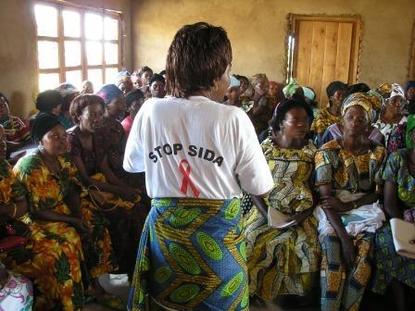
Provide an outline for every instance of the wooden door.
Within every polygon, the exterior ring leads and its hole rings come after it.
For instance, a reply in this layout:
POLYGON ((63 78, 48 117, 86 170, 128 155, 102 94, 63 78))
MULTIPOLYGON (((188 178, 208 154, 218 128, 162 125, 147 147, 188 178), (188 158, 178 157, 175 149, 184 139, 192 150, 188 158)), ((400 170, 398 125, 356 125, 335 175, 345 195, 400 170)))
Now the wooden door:
POLYGON ((329 83, 335 80, 339 80, 348 83, 355 83, 358 75, 358 65, 360 34, 360 17, 331 17, 290 15, 290 30, 292 54, 292 69, 290 74, 296 79, 300 85, 312 87, 315 91, 320 106, 325 106, 328 102, 325 89, 329 83))

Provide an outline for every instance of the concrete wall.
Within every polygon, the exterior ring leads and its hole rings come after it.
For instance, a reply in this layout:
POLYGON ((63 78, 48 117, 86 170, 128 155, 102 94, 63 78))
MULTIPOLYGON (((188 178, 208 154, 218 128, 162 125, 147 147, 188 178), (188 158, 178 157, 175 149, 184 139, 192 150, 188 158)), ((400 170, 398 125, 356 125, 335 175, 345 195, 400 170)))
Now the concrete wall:
MULTIPOLYGON (((34 108, 33 102, 37 95, 38 90, 37 69, 36 30, 33 10, 34 0, 0 0, 0 92, 3 92, 11 101, 11 107, 12 113, 22 116, 27 116, 34 108)), ((130 0, 73 0, 68 2, 76 3, 92 7, 110 9, 123 12, 124 20, 125 37, 124 38, 125 64, 127 68, 131 68, 132 60, 130 0)))
POLYGON ((134 67, 148 65, 158 71, 164 67, 167 49, 175 33, 182 25, 200 21, 206 21, 213 24, 223 26, 227 31, 233 46, 233 72, 248 75, 263 72, 267 73, 271 79, 281 81, 285 80, 287 19, 288 13, 303 14, 350 15, 360 14, 363 22, 359 80, 373 86, 385 81, 393 81, 404 83, 407 73, 412 25, 415 19, 415 0, 295 0, 211 0, 207 1, 197 0, 132 0, 132 30, 134 49, 134 67))

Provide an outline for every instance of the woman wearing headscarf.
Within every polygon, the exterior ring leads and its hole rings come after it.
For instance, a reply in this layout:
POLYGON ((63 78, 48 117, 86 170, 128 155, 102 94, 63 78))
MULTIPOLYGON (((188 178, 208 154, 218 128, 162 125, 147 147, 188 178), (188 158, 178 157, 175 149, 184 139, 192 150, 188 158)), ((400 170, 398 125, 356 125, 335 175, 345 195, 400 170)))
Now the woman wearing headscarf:
MULTIPOLYGON (((382 178, 384 181, 384 209, 388 218, 398 218, 415 224, 415 151, 414 147, 415 135, 415 120, 413 114, 408 117, 407 132, 407 147, 399 150, 390 154, 382 172, 382 178)), ((383 295, 389 287, 391 288, 394 296, 394 305, 400 311, 408 310, 408 298, 405 294, 405 289, 403 284, 415 290, 415 260, 397 254, 394 245, 390 224, 387 222, 384 227, 380 229, 376 232, 375 243, 375 254, 374 259, 375 267, 372 290, 376 293, 383 295)))
POLYGON ((103 121, 103 126, 99 129, 102 133, 108 143, 107 148, 108 162, 113 172, 121 179, 126 179, 127 175, 122 166, 122 161, 124 153, 127 136, 126 137, 121 121, 125 118, 126 108, 125 97, 119 88, 118 88, 113 84, 106 84, 96 93, 104 100, 105 106, 105 115, 103 121))
POLYGON ((252 96, 253 104, 252 108, 247 112, 253 124, 257 134, 259 135, 260 133, 268 128, 268 121, 271 119, 273 110, 273 104, 269 101, 268 96, 269 81, 265 74, 255 74, 251 80, 251 84, 254 89, 254 95, 252 96))
POLYGON ((374 232, 381 226, 384 219, 383 213, 377 203, 378 195, 376 191, 378 182, 375 177, 381 166, 386 152, 384 147, 375 145, 368 139, 369 115, 371 105, 364 101, 360 100, 358 95, 354 94, 347 98, 342 106, 343 128, 343 135, 340 139, 327 142, 315 155, 315 183, 319 190, 319 205, 314 212, 318 222, 319 237, 322 250, 321 277, 321 309, 329 311, 341 310, 358 310, 363 295, 371 274, 371 266, 369 260, 369 256, 373 243, 374 232))
POLYGON ((319 115, 315 118, 311 129, 316 136, 317 147, 321 145, 320 141, 325 131, 330 125, 341 122, 341 109, 343 100, 347 91, 347 85, 340 81, 333 81, 327 86, 326 91, 328 99, 329 107, 320 109, 319 115))
POLYGON ((247 243, 247 254, 250 295, 255 295, 265 300, 272 300, 280 296, 289 295, 295 295, 304 296, 310 293, 312 288, 317 284, 320 264, 320 248, 317 232, 317 222, 312 214, 315 204, 311 186, 311 179, 314 169, 314 157, 317 150, 308 137, 309 130, 313 117, 312 109, 305 102, 298 99, 291 99, 282 101, 278 106, 276 113, 271 122, 272 128, 272 137, 262 143, 263 151, 274 180, 274 188, 265 199, 253 197, 253 201, 258 208, 254 208, 246 215, 244 224, 247 243), (281 228, 272 227, 267 220, 269 209, 274 209, 282 213, 290 220, 295 220, 289 227, 281 228))
POLYGON ((117 73, 116 78, 116 85, 122 92, 125 95, 132 91, 135 88, 131 79, 131 75, 128 71, 124 70, 117 73))
POLYGON ((73 126, 74 125, 71 119, 69 112, 69 108, 71 103, 74 98, 80 94, 79 90, 73 85, 69 83, 62 83, 54 90, 58 91, 63 98, 64 102, 61 109, 61 113, 59 114, 58 119, 62 125, 63 125, 66 130, 73 126))
POLYGON ((378 89, 378 91, 382 96, 385 99, 383 103, 378 121, 372 125, 381 131, 385 139, 385 145, 388 153, 394 152, 401 148, 405 148, 405 136, 407 119, 404 115, 403 112, 406 102, 404 92, 401 86, 396 83, 391 84, 382 84, 378 89))
POLYGON ((71 300, 77 295, 77 291, 82 292, 82 280, 89 287, 90 293, 100 298, 104 298, 104 292, 98 282, 98 277, 106 273, 112 272, 116 268, 113 258, 111 239, 107 227, 108 222, 89 199, 86 189, 82 186, 78 171, 66 154, 67 150, 67 135, 64 128, 55 116, 41 113, 35 118, 32 129, 32 137, 38 144, 38 150, 33 154, 21 158, 14 167, 14 171, 18 179, 25 187, 30 205, 30 212, 33 218, 56 235, 57 241, 61 237, 64 242, 67 238, 70 244, 62 249, 73 250, 68 256, 56 258, 57 262, 48 263, 56 266, 58 278, 57 283, 66 286, 61 289, 64 300, 63 304, 68 304, 68 311, 77 308, 73 304, 83 303, 71 300), (85 260, 86 270, 81 280, 79 267, 68 268, 85 260))
MULTIPOLYGON (((358 93, 354 93, 353 97, 357 100, 361 100, 371 106, 369 113, 370 120, 370 124, 376 122, 378 115, 378 107, 380 107, 380 102, 381 100, 379 95, 373 94, 358 93)), ((342 122, 336 123, 329 126, 324 133, 319 143, 322 145, 334 139, 340 139, 343 134, 342 129, 342 122)), ((370 125, 368 130, 368 138, 374 143, 380 145, 384 145, 384 137, 380 130, 374 126, 370 125)))
MULTIPOLYGON (((36 294, 34 306, 36 310, 51 310, 55 309, 68 310, 77 310, 83 306, 85 298, 84 286, 82 280, 81 266, 84 259, 80 237, 73 225, 68 225, 55 221, 44 221, 37 216, 36 207, 32 207, 27 201, 28 191, 18 179, 17 172, 12 169, 5 159, 6 147, 3 130, 0 126, 0 194, 0 212, 2 220, 11 219, 15 228, 15 235, 25 237, 27 242, 19 247, 0 253, 0 259, 9 270, 24 275, 32 280, 36 290, 36 294)), ((78 220, 72 219, 76 224, 81 225, 78 220)), ((42 188, 45 193, 47 188, 42 188)), ((50 127, 46 123, 45 128, 50 127)), ((0 306, 3 306, 1 301, 0 306)))
POLYGON ((128 141, 124 161, 124 168, 132 173, 145 171, 148 194, 153 198, 151 210, 141 237, 134 276, 130 293, 129 310, 143 310, 150 304, 176 310, 245 310, 249 308, 249 294, 246 261, 246 246, 242 232, 240 197, 242 188, 255 195, 264 195, 271 189, 273 181, 256 136, 255 131, 245 112, 237 107, 220 104, 229 85, 229 74, 232 58, 231 44, 223 28, 201 22, 184 26, 176 33, 168 52, 166 70, 168 96, 162 99, 148 99, 136 116, 128 141))

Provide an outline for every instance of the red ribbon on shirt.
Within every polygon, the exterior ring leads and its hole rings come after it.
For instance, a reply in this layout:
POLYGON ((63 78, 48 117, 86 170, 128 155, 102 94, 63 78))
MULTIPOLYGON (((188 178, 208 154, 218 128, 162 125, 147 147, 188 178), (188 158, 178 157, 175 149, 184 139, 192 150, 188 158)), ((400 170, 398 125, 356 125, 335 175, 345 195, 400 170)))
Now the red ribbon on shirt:
POLYGON ((196 187, 190 178, 191 168, 187 160, 182 160, 179 165, 179 169, 183 176, 182 182, 180 190, 184 195, 185 193, 186 195, 188 186, 192 189, 191 190, 196 198, 200 196, 200 192, 196 187))

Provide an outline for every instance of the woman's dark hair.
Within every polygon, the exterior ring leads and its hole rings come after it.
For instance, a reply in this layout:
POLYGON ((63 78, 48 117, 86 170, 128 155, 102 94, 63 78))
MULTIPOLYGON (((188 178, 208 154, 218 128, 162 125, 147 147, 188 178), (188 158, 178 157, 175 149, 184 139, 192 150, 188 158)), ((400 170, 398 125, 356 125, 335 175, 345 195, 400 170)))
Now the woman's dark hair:
POLYGON ((204 22, 197 23, 183 26, 176 34, 169 48, 166 63, 166 73, 167 81, 166 85, 167 93, 172 96, 186 98, 198 91, 208 90, 214 86, 214 81, 220 78, 224 73, 227 67, 232 61, 232 48, 226 32, 222 27, 217 27, 204 22))
POLYGON ((370 91, 370 87, 367 84, 363 83, 358 83, 348 86, 347 93, 345 97, 346 97, 349 95, 356 93, 366 93, 370 91))
POLYGON ((273 116, 271 120, 270 124, 274 132, 280 131, 282 123, 284 120, 289 110, 296 108, 301 108, 305 110, 308 116, 310 126, 313 121, 313 112, 311 107, 306 103, 304 99, 297 97, 290 99, 285 99, 275 108, 273 116))
POLYGON ((335 92, 339 90, 343 90, 347 91, 347 84, 344 83, 340 81, 333 81, 327 86, 326 90, 327 96, 328 98, 332 97, 335 93, 335 92))
POLYGON ((2 93, 0 91, 0 98, 4 98, 4 99, 9 106, 10 104, 8 98, 2 93))
POLYGON ((239 81, 243 81, 242 80, 248 85, 250 84, 249 80, 246 76, 240 75, 234 75, 236 79, 237 78, 239 81))
POLYGON ((166 74, 166 70, 163 70, 159 72, 159 76, 160 75, 162 76, 166 74))
POLYGON ((151 73, 151 75, 153 75, 153 71, 150 67, 146 66, 143 66, 143 68, 142 66, 138 72, 139 77, 141 77, 144 73, 145 72, 147 71, 151 73))
POLYGON ((145 97, 142 91, 138 89, 136 89, 130 92, 126 95, 126 104, 127 108, 129 108, 133 102, 142 99, 146 98, 145 97))
POLYGON ((76 97, 72 102, 69 109, 69 112, 72 119, 75 124, 79 124, 79 118, 83 112, 84 108, 95 103, 99 103, 102 107, 104 111, 105 109, 105 105, 104 101, 100 96, 91 94, 81 94, 76 97))
POLYGON ((150 80, 150 87, 152 83, 158 81, 164 84, 165 84, 165 79, 162 75, 158 74, 153 74, 152 78, 150 80))
POLYGON ((41 112, 49 113, 55 108, 60 105, 64 106, 65 102, 64 99, 58 91, 54 90, 48 90, 38 94, 35 105, 37 109, 41 112))

